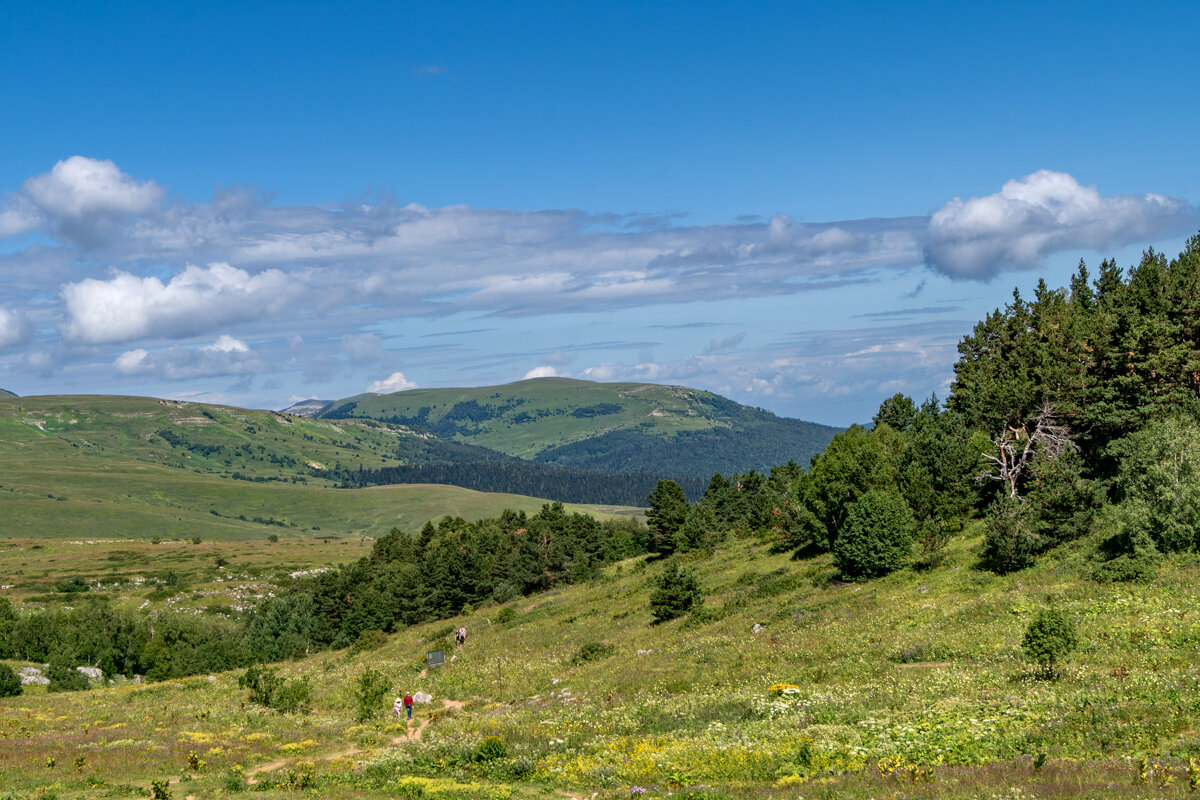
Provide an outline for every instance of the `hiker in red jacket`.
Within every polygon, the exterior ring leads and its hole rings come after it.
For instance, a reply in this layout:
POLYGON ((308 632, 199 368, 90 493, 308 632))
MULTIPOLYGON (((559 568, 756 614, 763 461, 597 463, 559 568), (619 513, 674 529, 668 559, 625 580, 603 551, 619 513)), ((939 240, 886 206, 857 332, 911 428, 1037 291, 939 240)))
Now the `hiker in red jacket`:
POLYGON ((414 700, 411 693, 406 693, 403 701, 405 709, 407 713, 407 718, 411 721, 414 705, 414 700))

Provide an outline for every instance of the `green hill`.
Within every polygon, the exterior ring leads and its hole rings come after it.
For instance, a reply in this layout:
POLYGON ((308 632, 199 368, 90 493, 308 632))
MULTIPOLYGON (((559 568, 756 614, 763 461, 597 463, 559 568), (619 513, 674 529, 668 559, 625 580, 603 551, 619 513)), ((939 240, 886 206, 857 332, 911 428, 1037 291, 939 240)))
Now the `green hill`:
POLYGON ((333 402, 316 416, 325 419, 369 418, 429 431, 445 439, 482 446, 520 458, 574 468, 607 472, 640 472, 706 479, 716 472, 729 474, 765 469, 793 460, 805 466, 811 456, 821 451, 839 429, 818 424, 780 417, 763 410, 744 406, 709 392, 684 387, 637 383, 599 383, 561 378, 538 378, 505 385, 467 389, 419 389, 384 395, 361 395, 333 402))
POLYGON ((7 390, 0 389, 0 398, 12 397, 16 397, 18 396, 14 393, 7 390))
POLYGON ((67 396, 0 399, 0 526, 0 536, 95 536, 257 538, 276 533, 383 535, 394 526, 413 532, 427 521, 448 514, 473 518, 493 516, 506 507, 535 511, 545 501, 531 497, 481 493, 449 486, 414 486, 341 490, 333 472, 462 458, 466 447, 372 420, 311 420, 270 412, 135 397, 67 396))

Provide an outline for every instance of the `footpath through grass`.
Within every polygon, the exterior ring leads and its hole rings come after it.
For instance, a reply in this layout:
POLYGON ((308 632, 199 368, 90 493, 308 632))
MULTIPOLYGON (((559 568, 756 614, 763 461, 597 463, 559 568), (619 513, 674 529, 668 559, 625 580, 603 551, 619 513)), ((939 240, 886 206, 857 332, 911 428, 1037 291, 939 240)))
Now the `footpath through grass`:
POLYGON ((599 580, 397 633, 374 651, 323 653, 281 668, 286 678, 308 677, 313 687, 313 713, 287 716, 248 704, 234 673, 147 685, 122 685, 70 695, 43 695, 41 688, 0 702, 0 785, 16 798, 151 797, 153 781, 175 797, 219 797, 438 798, 575 797, 949 798, 1190 797, 1197 782, 1200 628, 1195 598, 1200 559, 1177 556, 1147 585, 1098 584, 1085 579, 1087 545, 1047 557, 1034 569, 1001 578, 974 568, 978 536, 973 532, 952 542, 948 564, 926 573, 905 571, 861 585, 836 582, 828 556, 798 562, 746 540, 694 563, 707 597, 703 612, 655 626, 647 603, 651 578, 665 565, 638 559, 610 567, 599 580), (1043 680, 1020 652, 1022 632, 1049 596, 1071 615, 1083 643, 1055 680, 1043 680), (400 691, 429 691, 435 700, 417 711, 428 722, 419 741, 407 739, 403 722, 387 715, 391 695, 375 719, 356 722, 355 682, 368 669, 381 669, 400 691), (451 660, 442 668, 426 670, 424 653, 443 646, 451 660), (449 633, 460 624, 469 628, 467 647, 456 651, 449 633))

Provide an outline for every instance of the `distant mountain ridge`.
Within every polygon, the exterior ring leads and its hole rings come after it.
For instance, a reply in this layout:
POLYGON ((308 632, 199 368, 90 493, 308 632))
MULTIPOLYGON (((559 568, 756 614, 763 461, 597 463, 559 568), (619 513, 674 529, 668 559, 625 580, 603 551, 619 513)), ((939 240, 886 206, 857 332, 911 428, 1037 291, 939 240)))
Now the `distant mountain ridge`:
POLYGON ((10 391, 0 388, 0 397, 18 397, 18 395, 10 391))
POLYGON ((314 413, 315 400, 288 408, 323 419, 373 419, 432 434, 445 440, 484 447, 518 458, 580 470, 609 473, 653 473, 669 477, 707 479, 717 472, 727 474, 761 470, 793 460, 805 467, 812 455, 820 453, 840 428, 776 416, 771 412, 739 404, 714 393, 685 387, 643 383, 604 383, 562 378, 536 378, 504 385, 472 388, 418 389, 388 394, 363 394, 331 402, 314 413))

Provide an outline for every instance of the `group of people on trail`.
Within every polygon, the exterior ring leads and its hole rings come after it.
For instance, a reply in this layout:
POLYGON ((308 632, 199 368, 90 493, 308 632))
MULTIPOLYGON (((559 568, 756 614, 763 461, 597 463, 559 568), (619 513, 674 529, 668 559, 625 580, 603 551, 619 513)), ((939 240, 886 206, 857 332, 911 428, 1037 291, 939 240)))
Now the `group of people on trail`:
MULTIPOLYGON (((394 702, 393 709, 394 714, 398 717, 403 714, 407 714, 407 718, 411 721, 415 702, 411 692, 406 692, 403 697, 397 697, 394 702)), ((464 626, 458 628, 455 633, 455 640, 457 648, 461 648, 465 645, 466 637, 466 628, 464 626)))

